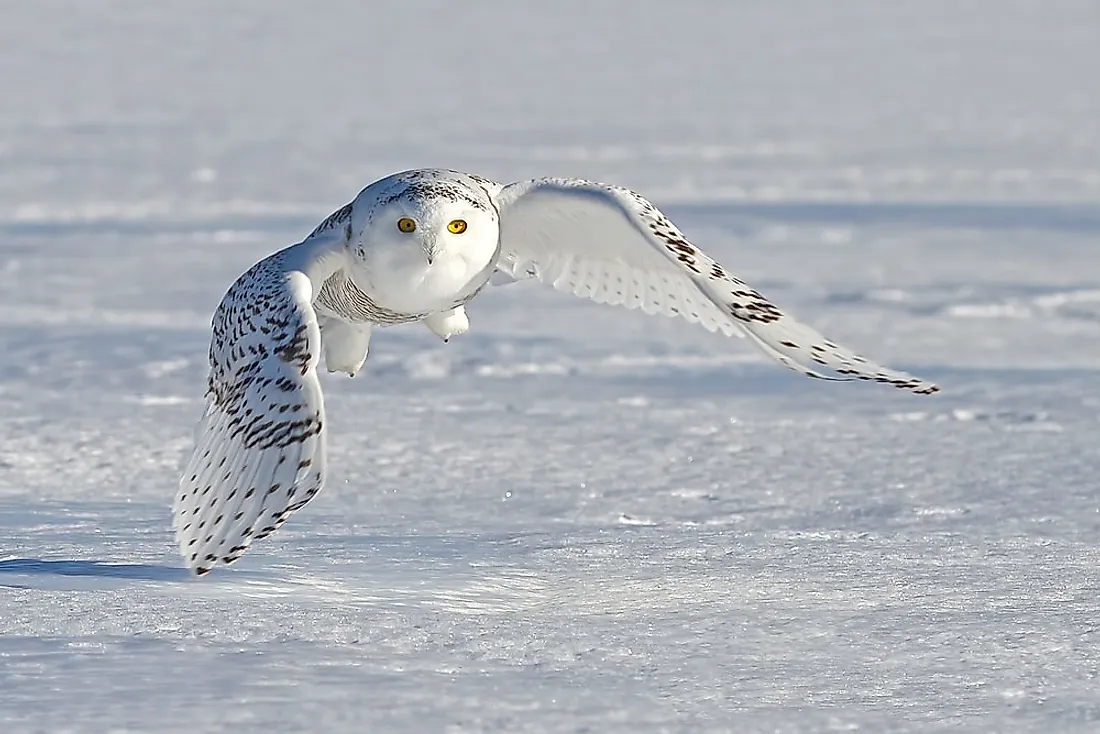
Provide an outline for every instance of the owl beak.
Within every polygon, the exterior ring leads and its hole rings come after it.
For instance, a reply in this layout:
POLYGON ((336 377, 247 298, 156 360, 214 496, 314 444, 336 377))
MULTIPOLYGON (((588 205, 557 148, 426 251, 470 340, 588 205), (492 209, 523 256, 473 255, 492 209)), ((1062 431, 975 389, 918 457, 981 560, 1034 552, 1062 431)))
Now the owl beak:
POLYGON ((430 266, 433 263, 436 256, 436 249, 434 241, 432 242, 425 242, 423 246, 427 262, 430 266))

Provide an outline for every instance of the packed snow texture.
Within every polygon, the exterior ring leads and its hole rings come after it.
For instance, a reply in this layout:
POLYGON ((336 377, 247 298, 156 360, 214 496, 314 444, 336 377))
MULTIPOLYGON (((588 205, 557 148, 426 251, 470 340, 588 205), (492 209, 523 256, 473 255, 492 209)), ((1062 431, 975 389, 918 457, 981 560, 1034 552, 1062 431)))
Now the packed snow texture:
POLYGON ((588 2, 62 2, 0 5, 0 732, 322 732, 1095 731, 1100 725, 1100 91, 1100 7, 1094 1, 588 2), (170 503, 202 404, 210 315, 227 286, 256 259, 297 240, 374 178, 418 165, 463 168, 505 181, 545 175, 579 176, 633 187, 654 201, 698 244, 759 290, 838 341, 942 384, 943 394, 925 399, 874 386, 810 381, 774 365, 750 346, 668 320, 594 305, 529 283, 489 290, 470 305, 472 332, 445 345, 420 326, 377 332, 365 371, 353 380, 327 374, 331 485, 234 566, 198 580, 186 575, 170 535, 170 503))

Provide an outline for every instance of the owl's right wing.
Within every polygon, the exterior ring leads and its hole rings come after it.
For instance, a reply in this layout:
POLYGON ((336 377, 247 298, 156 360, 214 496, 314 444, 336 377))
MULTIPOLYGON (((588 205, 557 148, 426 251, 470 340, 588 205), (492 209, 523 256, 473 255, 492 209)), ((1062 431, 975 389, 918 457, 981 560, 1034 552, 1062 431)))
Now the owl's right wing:
POLYGON ((304 272, 289 265, 286 250, 257 263, 234 283, 223 298, 214 316, 205 411, 196 430, 194 451, 184 470, 174 504, 173 525, 179 549, 190 569, 199 576, 218 565, 233 563, 252 543, 276 530, 291 513, 305 505, 322 487, 326 473, 323 397, 317 374, 321 342, 311 280, 304 272))

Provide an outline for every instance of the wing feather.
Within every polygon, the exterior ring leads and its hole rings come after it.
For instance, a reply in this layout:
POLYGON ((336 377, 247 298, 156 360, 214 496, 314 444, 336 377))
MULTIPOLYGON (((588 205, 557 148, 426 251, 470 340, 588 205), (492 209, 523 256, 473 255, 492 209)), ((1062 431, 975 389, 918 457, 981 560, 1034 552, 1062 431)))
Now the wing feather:
POLYGON ((505 185, 495 197, 501 219, 502 252, 497 269, 513 279, 535 278, 559 290, 597 301, 684 319, 712 331, 748 337, 770 357, 804 375, 826 379, 874 381, 921 394, 938 392, 938 386, 900 371, 883 367, 832 341, 787 314, 686 239, 682 232, 650 202, 628 189, 574 179, 542 179, 505 185))
POLYGON ((189 567, 199 576, 219 564, 233 563, 254 540, 265 537, 314 496, 323 484, 325 473, 323 398, 316 371, 320 352, 320 332, 313 307, 311 282, 303 272, 287 267, 281 252, 256 264, 231 286, 214 315, 206 409, 196 428, 195 448, 185 468, 174 505, 173 524, 179 549, 189 567))

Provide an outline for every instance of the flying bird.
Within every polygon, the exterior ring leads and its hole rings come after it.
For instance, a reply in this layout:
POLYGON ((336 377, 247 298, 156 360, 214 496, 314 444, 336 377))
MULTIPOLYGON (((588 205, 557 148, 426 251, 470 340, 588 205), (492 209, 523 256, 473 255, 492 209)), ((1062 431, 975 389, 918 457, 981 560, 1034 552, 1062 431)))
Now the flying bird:
POLYGON ((441 169, 420 169, 393 174, 366 187, 349 203, 327 217, 307 238, 256 263, 230 286, 213 316, 205 411, 196 429, 194 450, 181 478, 173 514, 174 535, 187 565, 197 576, 238 559, 253 542, 270 534, 315 496, 326 480, 325 413, 318 371, 323 356, 327 370, 355 375, 364 364, 373 327, 419 321, 445 340, 470 329, 464 306, 494 279, 533 279, 593 301, 679 318, 727 335, 745 336, 782 365, 813 378, 873 381, 923 395, 937 392, 937 385, 879 365, 830 340, 790 316, 697 247, 652 203, 629 189, 576 179, 547 178, 502 185, 476 175, 441 169))

